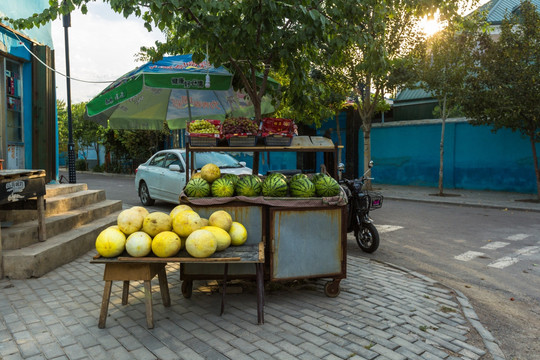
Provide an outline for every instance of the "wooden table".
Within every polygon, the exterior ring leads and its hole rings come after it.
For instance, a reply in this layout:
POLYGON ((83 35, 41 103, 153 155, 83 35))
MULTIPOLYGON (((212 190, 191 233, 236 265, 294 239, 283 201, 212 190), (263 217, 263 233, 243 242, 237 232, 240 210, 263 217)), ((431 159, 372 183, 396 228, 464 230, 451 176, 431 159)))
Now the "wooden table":
POLYGON ((96 255, 90 263, 100 263, 105 264, 104 277, 105 284, 98 327, 104 329, 106 321, 112 285, 112 281, 123 281, 122 304, 127 304, 130 280, 144 281, 147 327, 154 328, 153 317, 151 287, 151 280, 158 274, 161 296, 165 307, 170 306, 170 298, 165 268, 166 264, 170 262, 183 263, 225 263, 225 269, 223 279, 223 289, 221 303, 221 315, 224 311, 224 303, 226 288, 228 263, 253 263, 256 267, 257 303, 258 324, 264 323, 264 315, 263 311, 264 301, 264 243, 261 242, 257 245, 232 246, 207 258, 192 258, 184 249, 176 257, 165 258, 153 257, 155 256, 138 258, 127 256, 121 256, 114 258, 106 258, 96 255))

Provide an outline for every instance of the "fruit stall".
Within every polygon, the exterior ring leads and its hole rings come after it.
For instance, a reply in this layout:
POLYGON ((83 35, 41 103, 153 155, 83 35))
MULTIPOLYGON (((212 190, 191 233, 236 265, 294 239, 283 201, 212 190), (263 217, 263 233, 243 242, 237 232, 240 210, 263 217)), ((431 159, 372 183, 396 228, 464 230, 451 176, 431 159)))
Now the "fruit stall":
MULTIPOLYGON (((265 245, 265 279, 269 281, 284 281, 300 279, 326 278, 330 279, 325 286, 325 295, 332 297, 339 295, 339 283, 346 275, 346 201, 339 190, 332 194, 316 194, 314 183, 320 184, 321 191, 328 189, 341 189, 335 180, 337 169, 329 169, 333 177, 320 174, 286 176, 277 172, 267 176, 258 176, 258 161, 260 152, 323 152, 337 154, 337 147, 330 139, 316 136, 298 136, 272 132, 263 126, 256 132, 223 135, 221 130, 221 138, 209 135, 206 142, 189 139, 186 146, 187 177, 191 175, 179 203, 189 205, 203 217, 217 209, 224 209, 244 224, 248 230, 247 244, 255 244, 262 241, 265 245), (254 152, 253 175, 241 176, 235 184, 228 184, 227 174, 209 182, 200 180, 200 173, 190 173, 197 153, 206 151, 254 152), (282 175, 282 179, 276 180, 274 174, 282 175), (208 185, 208 192, 201 189, 208 185)), ((183 264, 181 273, 183 296, 190 295, 193 279, 219 279, 222 273, 222 264, 183 264)), ((241 264, 232 264, 229 268, 230 277, 254 277, 253 270, 241 264)), ((205 137, 199 133, 196 138, 205 137)), ((220 126, 227 126, 226 121, 220 126)))

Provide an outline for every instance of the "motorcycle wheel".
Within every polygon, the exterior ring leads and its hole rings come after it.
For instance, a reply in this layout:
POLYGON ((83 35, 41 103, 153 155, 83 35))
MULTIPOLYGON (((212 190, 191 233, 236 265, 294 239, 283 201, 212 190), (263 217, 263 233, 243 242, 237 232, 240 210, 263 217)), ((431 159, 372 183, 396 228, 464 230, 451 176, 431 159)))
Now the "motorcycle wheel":
POLYGON ((378 248, 380 243, 379 234, 375 226, 371 223, 365 223, 361 229, 355 229, 355 235, 356 241, 358 245, 363 251, 367 253, 371 253, 375 252, 378 248))

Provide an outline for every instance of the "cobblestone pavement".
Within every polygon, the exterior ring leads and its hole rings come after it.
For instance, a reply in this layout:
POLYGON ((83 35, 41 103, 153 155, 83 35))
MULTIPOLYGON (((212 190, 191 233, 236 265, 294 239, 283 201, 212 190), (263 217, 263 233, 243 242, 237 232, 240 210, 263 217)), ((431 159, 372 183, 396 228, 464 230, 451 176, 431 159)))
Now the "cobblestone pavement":
POLYGON ((187 299, 181 294, 178 265, 166 265, 172 304, 168 309, 162 305, 157 278, 152 281, 155 328, 149 330, 146 325, 143 283, 131 281, 129 305, 121 305, 122 281, 114 282, 106 327, 100 330, 97 325, 103 290, 103 265, 88 263, 96 252, 92 252, 37 279, 0 281, 0 359, 6 359, 313 359, 504 359, 496 342, 479 322, 470 304, 463 295, 419 274, 363 258, 348 256, 347 278, 341 281, 341 292, 337 298, 326 297, 323 290, 326 279, 267 285, 265 301, 265 323, 257 326, 256 293, 253 284, 243 283, 242 293, 226 295, 225 314, 219 315, 221 297, 215 285, 195 281, 192 298, 187 299))

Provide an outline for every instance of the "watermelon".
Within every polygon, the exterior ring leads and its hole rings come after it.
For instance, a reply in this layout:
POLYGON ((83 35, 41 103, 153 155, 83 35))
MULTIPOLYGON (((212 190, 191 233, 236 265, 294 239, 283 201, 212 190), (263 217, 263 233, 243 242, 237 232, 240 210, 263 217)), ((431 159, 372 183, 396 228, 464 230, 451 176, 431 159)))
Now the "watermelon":
POLYGON ((289 179, 289 183, 290 183, 299 179, 308 179, 308 176, 306 174, 302 173, 299 173, 294 175, 289 179))
POLYGON ((337 181, 333 178, 324 174, 323 176, 319 177, 315 184, 316 195, 322 197, 326 197, 337 196, 340 191, 340 187, 337 181))
POLYGON ((212 196, 217 197, 229 197, 233 196, 234 192, 234 185, 232 181, 227 178, 223 177, 221 177, 213 182, 211 186, 211 188, 212 196))
POLYGON ((282 174, 283 173, 274 172, 269 174, 268 174, 266 179, 268 179, 272 177, 276 177, 281 178, 285 180, 287 180, 287 179, 286 175, 282 174))
POLYGON ((261 180, 258 176, 254 175, 248 175, 240 178, 236 184, 235 189, 236 194, 240 196, 247 196, 252 197, 259 196, 261 192, 262 187, 261 180))
POLYGON ((324 176, 326 175, 322 173, 316 173, 314 174, 310 177, 310 179, 316 186, 317 181, 324 176))
POLYGON ((227 173, 229 174, 224 174, 223 173, 222 178, 225 178, 229 180, 233 183, 233 187, 235 185, 239 178, 239 176, 235 174, 233 174, 227 173))
POLYGON ((291 180, 289 187, 291 197, 311 197, 315 195, 315 185, 306 177, 304 178, 298 178, 293 181, 291 180))
POLYGON ((201 178, 193 178, 188 181, 185 187, 184 191, 188 197, 205 197, 209 196, 210 192, 210 187, 209 183, 205 180, 201 178))
POLYGON ((262 192, 263 196, 274 197, 282 197, 287 196, 288 187, 287 182, 284 177, 278 176, 269 176, 263 181, 262 186, 262 192))

